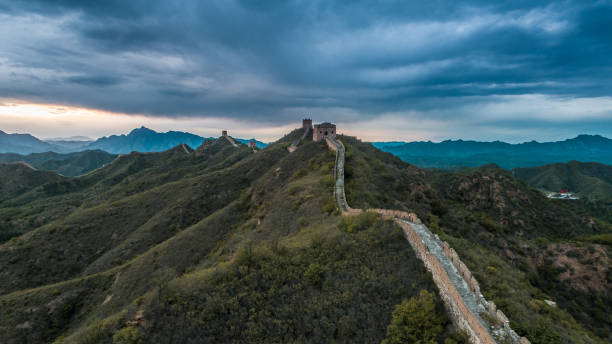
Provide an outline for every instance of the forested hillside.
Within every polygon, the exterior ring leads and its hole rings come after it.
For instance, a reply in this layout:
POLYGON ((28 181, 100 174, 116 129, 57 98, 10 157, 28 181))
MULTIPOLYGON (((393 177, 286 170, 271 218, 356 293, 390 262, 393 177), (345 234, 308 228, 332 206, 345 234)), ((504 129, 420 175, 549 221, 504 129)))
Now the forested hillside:
POLYGON ((63 154, 54 152, 36 153, 32 153, 27 155, 23 155, 12 153, 6 153, 0 154, 0 163, 24 162, 38 170, 52 171, 65 176, 78 176, 87 173, 113 161, 118 156, 98 150, 88 150, 80 152, 63 154))
POLYGON ((583 197, 595 200, 612 202, 612 166, 595 163, 584 163, 576 161, 563 164, 554 164, 531 168, 518 168, 514 170, 515 176, 524 180, 532 186, 539 189, 557 192, 562 189, 567 189, 571 192, 583 197))
MULTIPOLYGON (((402 338, 419 338, 449 344, 466 340, 450 325, 431 279, 396 225, 369 212, 348 220, 339 216, 333 196, 335 154, 323 143, 305 139, 292 154, 286 148, 303 134, 300 128, 257 153, 241 144, 236 148, 226 139, 207 140, 196 151, 182 145, 161 153, 129 153, 88 174, 72 178, 34 170, 22 165, 3 165, 19 188, 1 183, 0 214, 0 322, 0 332, 5 343, 119 343, 282 342, 395 343, 402 338)), ((360 208, 378 207, 414 211, 436 232, 455 247, 483 285, 483 292, 507 313, 515 329, 534 343, 603 343, 610 339, 609 246, 594 243, 583 238, 612 232, 610 225, 592 210, 551 201, 498 167, 446 173, 423 171, 352 137, 340 137, 346 148, 346 190, 349 203, 360 208), (556 307, 547 306, 543 300, 556 300, 556 307)))

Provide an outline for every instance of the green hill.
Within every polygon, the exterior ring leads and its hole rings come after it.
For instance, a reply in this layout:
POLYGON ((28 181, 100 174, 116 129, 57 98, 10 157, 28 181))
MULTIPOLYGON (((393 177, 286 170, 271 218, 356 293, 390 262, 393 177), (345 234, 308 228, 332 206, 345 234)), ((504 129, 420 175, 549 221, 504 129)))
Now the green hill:
POLYGON ((35 168, 40 170, 53 171, 65 176, 78 176, 87 173, 111 162, 116 158, 116 155, 107 153, 99 150, 88 150, 80 152, 63 154, 54 152, 36 153, 32 153, 27 155, 23 155, 12 153, 8 153, 0 154, 0 163, 25 162, 35 168))
POLYGON ((534 168, 519 168, 514 170, 516 177, 524 180, 532 186, 536 188, 555 192, 567 188, 571 192, 583 197, 587 197, 594 200, 599 200, 612 201, 612 166, 596 163, 584 163, 576 161, 572 161, 567 163, 552 164, 534 168))
MULTIPOLYGON (((305 342, 372 343, 385 339, 394 308, 406 299, 416 298, 422 289, 438 294, 435 286, 398 227, 369 213, 356 217, 348 228, 336 208, 332 193, 335 156, 324 142, 305 141, 291 154, 286 148, 303 134, 301 128, 256 153, 241 144, 236 148, 225 139, 207 140, 195 151, 181 145, 161 153, 131 153, 85 175, 69 178, 50 173, 48 179, 30 176, 19 191, 3 188, 0 205, 1 233, 11 233, 0 246, 0 332, 5 343, 91 343, 305 342)), ((609 316, 599 311, 610 306, 609 289, 576 292, 573 278, 564 278, 548 260, 569 252, 554 245, 572 245, 573 249, 608 253, 606 246, 578 241, 584 236, 611 232, 610 225, 588 209, 551 201, 501 169, 492 167, 456 172, 425 172, 352 137, 340 137, 346 147, 347 198, 354 207, 381 207, 416 211, 429 227, 451 242, 483 285, 483 291, 509 315, 513 328, 536 344, 562 338, 567 342, 602 343, 609 338, 609 316), (542 299, 555 298, 560 307, 551 309, 538 306, 542 299), (544 260, 541 252, 551 252, 544 260)), ((444 343, 462 343, 449 321, 437 297, 431 313, 423 316, 441 326, 434 336, 444 343)), ((589 258, 593 267, 602 268, 601 258, 589 258)), ((598 275, 586 268, 595 288, 598 275)))

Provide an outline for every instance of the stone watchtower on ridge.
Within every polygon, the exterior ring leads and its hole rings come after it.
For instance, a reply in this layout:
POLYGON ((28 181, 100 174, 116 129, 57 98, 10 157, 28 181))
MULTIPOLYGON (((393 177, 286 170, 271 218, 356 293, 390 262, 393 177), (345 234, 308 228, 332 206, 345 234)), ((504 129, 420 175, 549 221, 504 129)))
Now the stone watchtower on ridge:
POLYGON ((303 124, 303 129, 307 129, 312 128, 312 119, 306 118, 307 119, 303 119, 302 126, 303 124))
POLYGON ((227 137, 228 135, 228 134, 227 130, 222 130, 222 137, 227 137))
POLYGON ((313 141, 318 141, 323 140, 327 137, 334 138, 336 137, 336 125, 328 122, 324 122, 324 123, 314 125, 313 137, 313 141))

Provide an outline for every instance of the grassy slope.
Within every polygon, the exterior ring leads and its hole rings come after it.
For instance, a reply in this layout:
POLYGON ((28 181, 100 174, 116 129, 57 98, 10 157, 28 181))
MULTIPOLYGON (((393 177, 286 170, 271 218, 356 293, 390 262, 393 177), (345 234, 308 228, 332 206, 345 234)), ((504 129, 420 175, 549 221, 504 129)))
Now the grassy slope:
MULTIPOLYGON (((5 244, 0 251, 0 266, 2 266, 0 290, 6 292, 38 286, 43 283, 55 282, 108 268, 121 263, 150 246, 169 238, 176 231, 187 227, 226 205, 239 196, 240 192, 267 169, 266 160, 273 162, 275 157, 273 149, 255 159, 246 159, 223 170, 203 174, 196 177, 182 179, 155 187, 148 187, 143 192, 131 194, 123 193, 115 200, 116 194, 111 192, 106 201, 94 206, 78 210, 59 220, 34 230, 5 244)), ((121 186, 117 185, 111 191, 121 186)))
MULTIPOLYGON (((424 289, 432 290, 433 286, 399 230, 387 222, 365 221, 358 233, 345 233, 336 229, 337 215, 321 211, 330 196, 329 177, 334 160, 323 143, 308 143, 289 156, 285 146, 301 134, 298 130, 284 140, 258 153, 246 156, 224 168, 194 176, 187 162, 168 168, 156 164, 127 175, 123 179, 142 174, 131 183, 115 182, 99 186, 110 180, 103 178, 80 191, 78 195, 87 195, 90 188, 106 189, 102 197, 111 200, 87 199, 65 219, 56 220, 0 247, 4 253, 2 271, 12 283, 3 283, 5 291, 15 290, 0 297, 0 330, 11 343, 48 341, 55 338, 60 342, 105 342, 142 308, 146 321, 140 327, 143 336, 157 342, 169 341, 172 333, 194 334, 227 342, 239 335, 258 343, 269 332, 287 339, 334 337, 341 341, 381 341, 394 305, 424 289), (223 307, 236 307, 234 300, 240 299, 252 305, 248 310, 229 314, 210 309, 218 323, 205 326, 198 319, 206 314, 200 312, 205 290, 217 293, 214 299, 223 307), (140 192, 129 188, 142 179, 174 180, 140 192), (271 330, 280 321, 295 332, 280 334, 271 330), (163 219, 182 216, 182 226, 170 227, 176 222, 163 219), (275 305, 286 305, 281 316, 274 316, 275 305), (263 320, 258 330, 250 321, 254 316, 263 320), (177 311, 174 301, 178 298, 187 313, 177 311), (32 269, 31 265, 39 266, 37 274, 24 274, 32 269), (172 177, 176 169, 183 170, 181 178, 172 177), (207 199, 215 199, 215 207, 207 207, 207 199), (246 288, 251 291, 248 299, 243 296, 246 288), (63 263, 76 268, 58 268, 63 263), (292 296, 291 303, 286 302, 288 291, 292 296), (43 256, 46 266, 36 260, 43 256), (240 328, 228 327, 233 324, 243 324, 240 328), (46 284, 33 289, 17 289, 46 284), (304 309, 301 313, 294 311, 296 306, 304 309), (256 282, 257 288, 247 287, 256 282)), ((231 153, 216 162, 233 159, 231 153)), ((108 175, 122 175, 113 169, 108 175)))
POLYGON ((117 155, 98 150, 88 150, 86 151, 64 154, 51 152, 41 153, 34 153, 26 155, 22 155, 11 153, 0 154, 0 162, 14 162, 23 161, 31 165, 37 169, 56 172, 65 176, 76 176, 81 175, 103 166, 113 161, 117 155))
POLYGON ((37 171, 26 165, 21 163, 12 163, 10 164, 0 164, 0 174, 2 177, 0 180, 0 202, 12 199, 19 196, 24 193, 48 183, 64 180, 62 177, 54 173, 43 171, 37 171))
MULTIPOLYGON (((40 193, 43 185, 50 183, 61 182, 66 179, 52 172, 34 170, 24 164, 16 163, 12 164, 0 164, 0 176, 2 176, 0 183, 0 204, 11 200, 27 192, 36 193, 40 193)), ((23 231, 19 229, 19 226, 15 226, 11 218, 11 212, 3 209, 0 212, 0 243, 22 234, 23 231)))
POLYGON ((205 174, 231 165, 236 161, 251 154, 247 147, 237 150, 229 144, 220 143, 207 149, 207 153, 202 155, 186 154, 181 146, 165 152, 148 154, 137 153, 121 156, 110 164, 81 177, 72 179, 62 178, 56 181, 44 183, 40 188, 33 189, 18 197, 0 203, 0 232, 9 227, 12 233, 21 234, 40 227, 76 210, 81 210, 147 190, 185 177, 205 174))

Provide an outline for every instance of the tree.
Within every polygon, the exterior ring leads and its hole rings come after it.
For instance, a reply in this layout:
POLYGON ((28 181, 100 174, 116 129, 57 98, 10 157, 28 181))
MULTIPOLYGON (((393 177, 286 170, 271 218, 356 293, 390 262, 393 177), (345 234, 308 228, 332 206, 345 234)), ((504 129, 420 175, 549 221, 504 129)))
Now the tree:
POLYGON ((424 344, 435 344, 443 331, 443 328, 446 321, 445 316, 436 309, 436 294, 421 289, 420 296, 412 298, 408 300, 404 299, 401 304, 398 304, 393 311, 391 322, 387 328, 387 338, 381 343, 386 344, 401 344, 405 343, 424 344))

